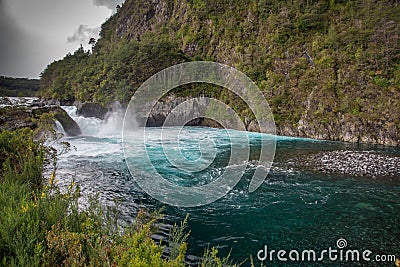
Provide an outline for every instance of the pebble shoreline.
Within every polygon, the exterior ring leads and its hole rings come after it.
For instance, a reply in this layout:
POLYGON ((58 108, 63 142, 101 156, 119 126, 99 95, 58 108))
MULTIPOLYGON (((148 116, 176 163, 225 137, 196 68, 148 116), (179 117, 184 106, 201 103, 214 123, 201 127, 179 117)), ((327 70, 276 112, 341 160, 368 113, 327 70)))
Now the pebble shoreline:
POLYGON ((310 166, 314 169, 326 173, 332 173, 345 174, 355 176, 371 176, 375 177, 382 176, 400 176, 400 157, 396 156, 381 154, 369 151, 356 151, 341 150, 335 151, 321 152, 306 159, 306 165, 310 166))

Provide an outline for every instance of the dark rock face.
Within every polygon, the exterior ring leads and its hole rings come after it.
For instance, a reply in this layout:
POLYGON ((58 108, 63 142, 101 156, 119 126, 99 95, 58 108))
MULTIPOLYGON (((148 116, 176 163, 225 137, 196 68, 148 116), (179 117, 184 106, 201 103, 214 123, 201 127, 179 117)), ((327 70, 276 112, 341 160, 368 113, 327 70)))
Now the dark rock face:
POLYGON ((187 98, 179 97, 174 97, 170 96, 166 101, 159 102, 153 107, 152 111, 148 117, 141 111, 144 109, 135 107, 135 116, 140 127, 146 126, 149 127, 159 127, 163 125, 165 120, 170 112, 177 106, 187 100, 187 98))
POLYGON ((128 16, 119 16, 117 25, 116 30, 117 36, 121 36, 129 33, 128 37, 129 39, 140 40, 143 34, 153 28, 154 28, 155 24, 166 24, 170 17, 172 11, 169 7, 166 1, 161 1, 157 0, 155 1, 142 1, 140 2, 128 1, 123 5, 127 5, 124 10, 131 10, 134 12, 128 16), (135 30, 133 33, 128 30, 133 27, 135 30), (140 17, 140 20, 136 19, 140 17))
POLYGON ((77 114, 81 116, 88 117, 95 117, 103 120, 108 110, 108 109, 97 103, 88 102, 84 103, 79 102, 75 102, 74 104, 77 108, 77 114))
POLYGON ((255 120, 253 120, 251 121, 246 126, 247 130, 251 132, 258 132, 260 131, 260 127, 259 126, 255 120))
POLYGON ((297 127, 290 125, 281 125, 278 129, 278 134, 288 136, 297 136, 323 140, 342 141, 346 142, 369 143, 395 146, 399 146, 400 144, 399 134, 394 123, 379 123, 370 121, 366 119, 358 119, 342 115, 342 116, 333 120, 323 123, 307 118, 302 118, 298 123, 297 127))
MULTIPOLYGON (((167 100, 162 102, 158 102, 154 107, 148 117, 141 113, 140 110, 135 111, 136 119, 138 120, 139 126, 155 127, 159 127, 164 125, 169 126, 180 126, 184 125, 191 126, 201 126, 219 128, 223 127, 219 123, 214 120, 201 116, 208 107, 208 101, 205 99, 201 100, 193 100, 193 101, 189 98, 180 97, 176 97, 170 96, 167 100), (179 112, 172 112, 177 106, 185 102, 187 101, 183 108, 181 108, 179 112), (185 118, 193 118, 190 120, 186 122, 185 118), (168 116, 168 122, 166 120, 168 116)), ((233 129, 236 127, 231 125, 233 129)))
POLYGON ((56 99, 50 99, 46 100, 42 100, 40 101, 42 104, 42 106, 48 105, 51 106, 55 105, 58 106, 60 105, 60 101, 56 99))
POLYGON ((233 116, 228 116, 223 112, 221 113, 217 110, 212 110, 213 104, 212 104, 208 98, 198 98, 196 99, 180 97, 170 96, 166 99, 156 103, 148 117, 143 113, 141 108, 137 108, 134 112, 139 125, 140 126, 154 127, 167 126, 200 126, 216 128, 227 128, 239 130, 246 130, 239 125, 233 116), (208 114, 212 109, 210 117, 203 115, 208 114), (212 118, 214 115, 216 118, 220 117, 219 121, 212 118))

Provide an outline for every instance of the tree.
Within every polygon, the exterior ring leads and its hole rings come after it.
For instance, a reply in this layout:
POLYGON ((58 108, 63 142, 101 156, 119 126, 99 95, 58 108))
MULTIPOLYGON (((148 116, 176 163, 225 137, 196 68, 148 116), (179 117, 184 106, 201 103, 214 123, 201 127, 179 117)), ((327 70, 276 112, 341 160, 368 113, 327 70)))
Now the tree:
POLYGON ((95 47, 97 41, 96 40, 95 38, 91 37, 88 44, 91 45, 92 45, 92 51, 93 53, 94 45, 95 47))

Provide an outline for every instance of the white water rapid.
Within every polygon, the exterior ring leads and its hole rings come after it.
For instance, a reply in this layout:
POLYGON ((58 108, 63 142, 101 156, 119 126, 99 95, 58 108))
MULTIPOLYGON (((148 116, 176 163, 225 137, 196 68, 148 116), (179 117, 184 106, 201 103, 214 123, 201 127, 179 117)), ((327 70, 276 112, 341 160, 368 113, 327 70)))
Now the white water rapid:
POLYGON ((107 114, 105 119, 103 120, 93 117, 86 117, 77 115, 77 108, 74 106, 61 106, 75 122, 76 121, 80 128, 83 136, 89 136, 99 137, 116 136, 121 136, 124 114, 123 110, 118 110, 107 114))

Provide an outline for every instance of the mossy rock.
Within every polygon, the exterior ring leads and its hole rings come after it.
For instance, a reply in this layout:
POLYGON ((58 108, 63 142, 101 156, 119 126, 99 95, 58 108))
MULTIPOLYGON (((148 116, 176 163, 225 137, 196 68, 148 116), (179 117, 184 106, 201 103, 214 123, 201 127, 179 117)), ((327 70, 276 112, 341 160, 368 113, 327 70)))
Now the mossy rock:
POLYGON ((64 129, 65 133, 69 136, 76 136, 81 134, 81 131, 77 123, 67 114, 65 110, 64 110, 59 107, 58 106, 54 112, 53 110, 55 119, 56 119, 60 122, 64 129))

